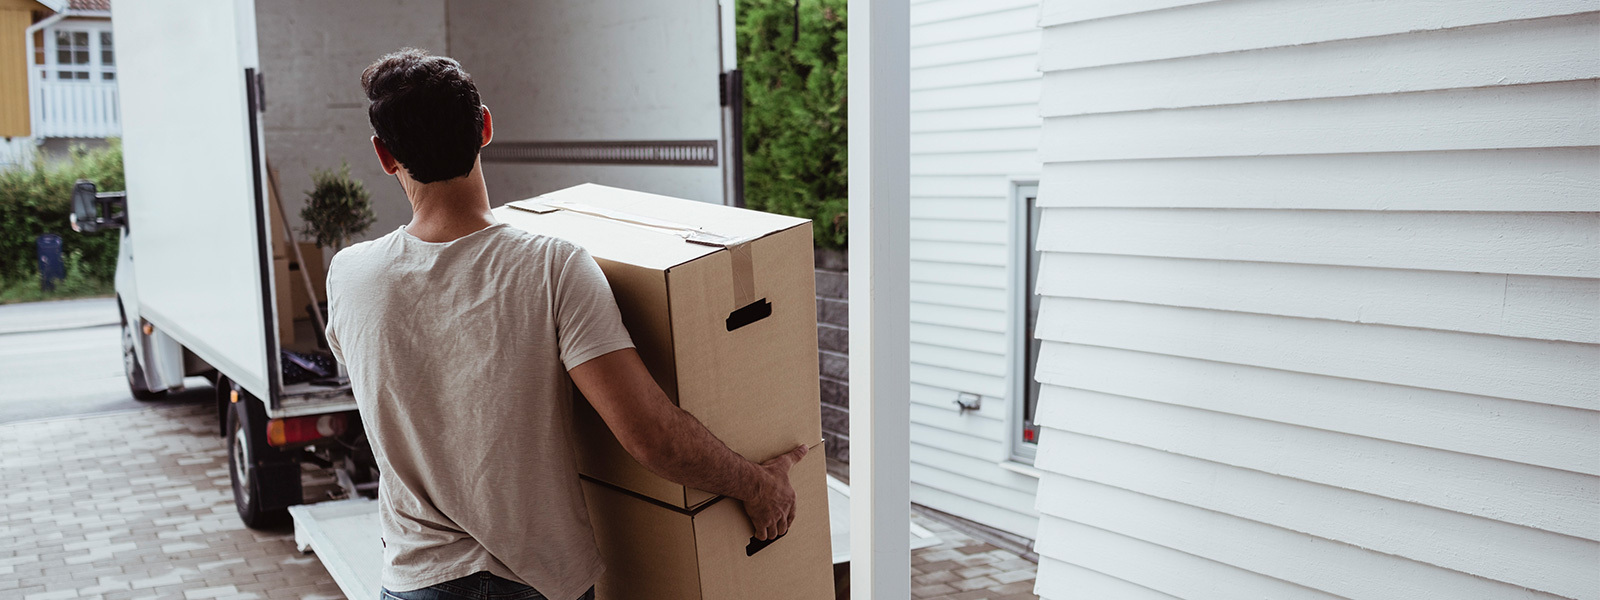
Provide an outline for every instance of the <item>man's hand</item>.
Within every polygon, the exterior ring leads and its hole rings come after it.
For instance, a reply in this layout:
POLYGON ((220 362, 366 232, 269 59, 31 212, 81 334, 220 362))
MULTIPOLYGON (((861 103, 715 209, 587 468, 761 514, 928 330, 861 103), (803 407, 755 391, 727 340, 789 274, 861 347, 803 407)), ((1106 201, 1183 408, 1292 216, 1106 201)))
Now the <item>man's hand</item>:
POLYGON ((755 498, 744 500, 744 508, 756 533, 756 537, 761 540, 769 540, 786 534, 795 517, 796 499, 789 478, 789 470, 809 452, 806 446, 801 445, 787 453, 762 463, 763 481, 755 498))

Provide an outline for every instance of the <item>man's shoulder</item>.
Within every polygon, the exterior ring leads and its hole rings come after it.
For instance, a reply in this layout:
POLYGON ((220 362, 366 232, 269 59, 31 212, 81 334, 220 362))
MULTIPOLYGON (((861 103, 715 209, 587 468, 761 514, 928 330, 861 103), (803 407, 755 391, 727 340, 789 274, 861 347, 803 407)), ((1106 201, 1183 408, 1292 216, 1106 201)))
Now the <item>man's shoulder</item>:
POLYGON ((360 265, 379 257, 391 246, 396 232, 392 232, 378 238, 354 244, 336 252, 330 260, 327 273, 330 283, 337 278, 348 276, 355 272, 361 271, 360 265))
POLYGON ((517 251, 527 252, 529 258, 540 258, 556 262, 564 262, 573 254, 583 251, 581 247, 567 240, 557 237, 530 232, 514 226, 503 225, 500 232, 507 248, 517 251))
POLYGON ((330 264, 346 260, 358 259, 377 251, 381 248, 388 246, 392 238, 397 235, 399 229, 374 239, 356 243, 342 249, 335 254, 330 264))

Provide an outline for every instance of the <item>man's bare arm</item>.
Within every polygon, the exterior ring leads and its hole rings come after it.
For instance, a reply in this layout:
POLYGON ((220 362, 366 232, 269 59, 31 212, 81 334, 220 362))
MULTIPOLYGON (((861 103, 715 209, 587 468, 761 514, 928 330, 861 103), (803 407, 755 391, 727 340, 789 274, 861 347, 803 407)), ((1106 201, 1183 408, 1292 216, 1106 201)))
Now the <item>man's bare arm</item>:
POLYGON ((807 453, 804 446, 759 465, 733 452, 691 415, 673 404, 653 379, 633 348, 626 348, 596 358, 568 371, 574 382, 630 454, 651 471, 667 479, 715 494, 728 496, 742 500, 760 539, 769 539, 785 533, 794 516, 794 494, 787 475, 790 467, 807 453))

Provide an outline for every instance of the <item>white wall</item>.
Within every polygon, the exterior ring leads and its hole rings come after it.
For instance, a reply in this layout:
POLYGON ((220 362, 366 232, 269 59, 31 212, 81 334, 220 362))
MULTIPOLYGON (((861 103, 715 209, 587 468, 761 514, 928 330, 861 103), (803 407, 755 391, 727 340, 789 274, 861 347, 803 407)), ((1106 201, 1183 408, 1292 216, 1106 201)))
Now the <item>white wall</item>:
POLYGON ((1045 0, 1042 10, 1043 222, 1041 421, 1038 592, 1046 598, 1600 598, 1600 245, 1600 14, 1593 0, 1491 1, 1247 0, 1045 0))
MULTIPOLYGON (((372 194, 377 221, 365 237, 375 239, 410 221, 412 210, 394 178, 383 173, 371 149, 367 102, 359 82, 361 71, 381 55, 409 46, 456 58, 474 78, 483 100, 495 116, 496 142, 719 138, 717 6, 712 0, 681 0, 656 4, 648 14, 607 4, 530 2, 499 3, 476 0, 389 0, 349 3, 308 0, 257 0, 256 11, 266 98, 264 120, 267 155, 279 173, 280 191, 296 228, 313 168, 336 168, 344 160, 372 194), (683 76, 684 71, 698 73, 696 81, 683 76)), ((589 181, 708 201, 721 201, 720 168, 488 163, 484 169, 492 204, 501 203, 589 181)))
POLYGON ((1011 190, 1013 177, 1036 180, 1040 169, 1037 153, 1039 135, 1038 0, 930 0, 911 5, 911 341, 912 501, 1029 538, 1038 526, 1033 497, 1038 480, 998 466, 1010 457, 1013 433, 1008 419, 1014 373, 1008 335, 1014 290, 1009 289, 1011 190), (960 391, 983 395, 982 410, 961 414, 954 403, 960 391))
MULTIPOLYGON (((306 191, 311 188, 311 169, 339 167, 341 161, 349 163, 353 177, 362 180, 372 196, 376 222, 366 235, 366 240, 379 237, 410 221, 411 207, 394 177, 384 174, 372 150, 366 98, 360 84, 361 71, 384 54, 409 46, 448 56, 444 0, 386 0, 381 4, 374 2, 349 3, 314 0, 259 0, 255 3, 260 59, 265 91, 265 111, 262 116, 267 157, 278 173, 279 190, 291 223, 298 229, 306 191)), ((463 64, 471 73, 474 65, 463 64)))
MULTIPOLYGON (((482 99, 495 117, 496 143, 721 139, 719 14, 716 0, 591 0, 583 2, 506 2, 476 0, 450 0, 448 20, 451 52, 473 73, 482 99)), ((485 162, 484 173, 493 205, 591 182, 716 203, 724 199, 721 166, 659 166, 485 162)))

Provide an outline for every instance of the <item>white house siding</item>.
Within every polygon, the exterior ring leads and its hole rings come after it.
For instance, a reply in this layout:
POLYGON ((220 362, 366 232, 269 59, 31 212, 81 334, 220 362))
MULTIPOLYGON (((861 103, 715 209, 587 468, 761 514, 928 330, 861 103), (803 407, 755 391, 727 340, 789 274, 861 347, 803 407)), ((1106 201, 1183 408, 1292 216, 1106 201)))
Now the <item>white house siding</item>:
POLYGON ((1038 480, 998 466, 1010 457, 1013 434, 1008 419, 1013 378, 1008 333, 1014 290, 1009 289, 1011 190, 1013 178, 1037 179, 1039 135, 1038 0, 914 0, 911 6, 911 362, 911 499, 916 502, 1031 539, 1038 524, 1033 497, 1038 480), (954 403, 960 391, 982 395, 982 409, 962 415, 954 403))
POLYGON ((1217 0, 1045 0, 1042 10, 1042 270, 1040 451, 1038 592, 1046 598, 1600 598, 1600 263, 1600 12, 1595 0, 1217 0))

